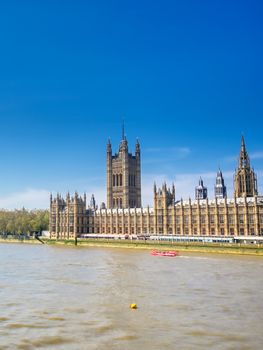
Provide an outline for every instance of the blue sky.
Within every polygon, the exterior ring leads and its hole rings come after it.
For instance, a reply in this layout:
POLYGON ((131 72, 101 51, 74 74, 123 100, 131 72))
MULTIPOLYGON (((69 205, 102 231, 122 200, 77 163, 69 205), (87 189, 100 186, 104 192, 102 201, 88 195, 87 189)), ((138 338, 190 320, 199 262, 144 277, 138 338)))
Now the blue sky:
POLYGON ((136 136, 140 139, 142 150, 143 205, 151 204, 153 181, 175 181, 177 197, 193 197, 195 184, 201 174, 212 198, 214 178, 219 164, 222 169, 231 196, 233 184, 232 178, 236 166, 243 132, 252 163, 258 175, 260 191, 263 192, 263 142, 262 138, 263 92, 263 4, 259 1, 133 1, 71 1, 9 1, 0 3, 0 119, 1 123, 0 152, 1 167, 0 178, 0 207, 11 208, 24 206, 30 208, 38 207, 45 208, 49 203, 48 192, 85 191, 89 194, 94 193, 99 201, 105 200, 106 142, 111 137, 113 150, 117 150, 121 135, 121 124, 124 117, 130 149, 134 150, 136 136))

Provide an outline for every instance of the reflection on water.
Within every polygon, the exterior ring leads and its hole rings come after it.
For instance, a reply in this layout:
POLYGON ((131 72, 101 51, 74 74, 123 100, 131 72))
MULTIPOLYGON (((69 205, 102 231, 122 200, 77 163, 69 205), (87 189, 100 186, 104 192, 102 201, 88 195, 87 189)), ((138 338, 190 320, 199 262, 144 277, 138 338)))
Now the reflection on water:
POLYGON ((78 248, 1 244, 0 249, 0 349, 19 349, 30 350, 38 348, 49 349, 106 349, 190 349, 261 349, 263 341, 262 331, 263 319, 263 262, 263 258, 191 254, 172 258, 150 256, 148 251, 94 248, 78 248), (130 310, 129 305, 134 302, 138 304, 138 310, 130 310))

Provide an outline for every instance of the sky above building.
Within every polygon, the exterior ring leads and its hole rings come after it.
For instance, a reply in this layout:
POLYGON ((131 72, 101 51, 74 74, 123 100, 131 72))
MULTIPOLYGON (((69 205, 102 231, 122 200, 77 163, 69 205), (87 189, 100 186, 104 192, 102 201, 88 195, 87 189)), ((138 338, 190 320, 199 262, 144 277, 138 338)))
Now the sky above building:
POLYGON ((113 151, 118 151, 123 118, 130 151, 134 152, 136 137, 140 140, 142 151, 142 197, 144 205, 152 204, 154 180, 159 186, 164 181, 176 183, 176 198, 194 197, 194 189, 201 175, 208 188, 208 197, 214 197, 213 188, 218 167, 222 169, 229 195, 233 195, 233 175, 236 167, 243 133, 252 164, 258 176, 259 192, 263 193, 263 141, 262 137, 263 95, 263 6, 261 1, 167 1, 115 1, 111 0, 81 1, 77 0, 16 1, 0 2, 0 120, 1 124, 0 151, 1 166, 0 179, 0 208, 45 208, 49 206, 49 193, 73 191, 94 193, 98 202, 106 201, 106 146, 108 138, 112 140, 113 151))

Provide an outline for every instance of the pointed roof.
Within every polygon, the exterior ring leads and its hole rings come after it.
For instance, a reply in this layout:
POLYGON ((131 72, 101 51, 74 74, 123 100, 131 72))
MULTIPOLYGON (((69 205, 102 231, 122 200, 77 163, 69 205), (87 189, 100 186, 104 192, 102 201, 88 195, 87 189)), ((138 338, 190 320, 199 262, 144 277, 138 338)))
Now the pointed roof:
POLYGON ((219 178, 223 179, 223 176, 221 168, 219 166, 217 173, 217 178, 219 178))
POLYGON ((240 153, 239 162, 239 167, 242 168, 246 167, 250 167, 250 161, 246 148, 245 142, 244 135, 242 135, 241 149, 240 153))
POLYGON ((122 121, 122 142, 127 140, 125 132, 125 128, 124 119, 122 121))
POLYGON ((242 141, 241 150, 244 152, 246 152, 246 148, 245 143, 244 135, 242 135, 242 141))

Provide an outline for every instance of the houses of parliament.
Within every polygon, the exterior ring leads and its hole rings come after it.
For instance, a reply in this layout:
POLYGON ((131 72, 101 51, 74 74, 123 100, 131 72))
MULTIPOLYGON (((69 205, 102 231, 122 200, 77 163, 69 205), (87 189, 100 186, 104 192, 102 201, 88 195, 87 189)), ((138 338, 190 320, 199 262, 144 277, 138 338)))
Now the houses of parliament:
POLYGON ((222 173, 219 168, 215 181, 215 191, 213 199, 208 199, 207 189, 200 177, 198 185, 195 189, 195 200, 176 200, 175 186, 167 187, 165 182, 160 189, 154 183, 153 190, 154 203, 153 207, 141 207, 141 150, 139 141, 136 142, 135 154, 130 153, 127 140, 123 132, 118 152, 113 155, 111 141, 107 145, 107 206, 103 203, 98 209, 93 195, 89 205, 87 205, 86 195, 81 196, 76 193, 72 196, 68 193, 64 199, 59 193, 54 198, 50 195, 50 239, 74 239, 88 233, 101 234, 148 235, 202 236, 230 237, 235 236, 263 236, 263 197, 258 195, 257 178, 253 168, 251 167, 249 155, 246 149, 244 137, 242 137, 241 149, 237 169, 234 176, 234 198, 227 198, 227 191, 222 173))

